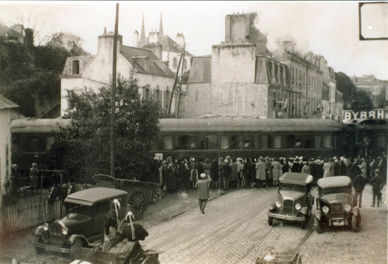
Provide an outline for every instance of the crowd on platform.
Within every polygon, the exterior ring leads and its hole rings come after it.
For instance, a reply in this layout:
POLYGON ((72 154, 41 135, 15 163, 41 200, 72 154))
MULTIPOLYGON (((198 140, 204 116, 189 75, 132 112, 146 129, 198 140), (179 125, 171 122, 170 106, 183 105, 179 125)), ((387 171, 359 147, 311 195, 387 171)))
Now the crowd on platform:
POLYGON ((196 158, 189 158, 173 159, 169 157, 161 161, 155 161, 153 175, 153 180, 159 183, 162 189, 167 192, 172 192, 178 190, 194 188, 200 174, 203 173, 209 175, 212 180, 211 187, 214 189, 222 189, 225 191, 237 188, 249 188, 253 187, 262 188, 277 186, 281 175, 286 172, 310 173, 314 178, 315 183, 320 177, 326 177, 344 175, 351 177, 352 181, 357 193, 362 193, 365 184, 369 182, 372 186, 374 195, 373 200, 373 206, 381 201, 381 190, 385 184, 387 172, 387 157, 384 152, 380 156, 372 157, 363 157, 359 156, 350 158, 346 156, 325 158, 313 157, 308 158, 299 156, 286 158, 282 157, 235 158, 228 156, 214 160, 206 159, 201 161, 196 158))

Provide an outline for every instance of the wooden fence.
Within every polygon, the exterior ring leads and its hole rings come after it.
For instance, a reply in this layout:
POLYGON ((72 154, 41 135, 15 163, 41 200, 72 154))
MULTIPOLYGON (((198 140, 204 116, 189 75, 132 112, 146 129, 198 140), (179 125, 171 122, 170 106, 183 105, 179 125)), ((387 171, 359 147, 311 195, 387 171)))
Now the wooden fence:
POLYGON ((1 216, 1 231, 11 232, 18 231, 28 228, 36 226, 43 223, 51 220, 55 218, 58 219, 63 215, 63 210, 61 201, 58 200, 51 203, 44 201, 26 201, 21 205, 8 206, 4 208, 3 213, 1 216))

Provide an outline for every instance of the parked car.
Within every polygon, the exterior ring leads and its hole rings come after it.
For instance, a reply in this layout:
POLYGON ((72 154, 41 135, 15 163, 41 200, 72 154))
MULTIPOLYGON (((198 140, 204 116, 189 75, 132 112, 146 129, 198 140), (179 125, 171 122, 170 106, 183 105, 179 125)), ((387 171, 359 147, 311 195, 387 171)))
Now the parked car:
POLYGON ((127 192, 117 189, 100 187, 96 187, 76 192, 69 195, 65 198, 64 203, 66 210, 66 214, 62 219, 58 220, 38 226, 35 231, 35 249, 37 253, 43 253, 46 249, 69 254, 72 259, 76 258, 79 254, 81 247, 92 247, 94 243, 101 244, 104 239, 105 226, 109 220, 110 212, 117 209, 117 221, 124 218, 127 213, 127 192))
POLYGON ((268 213, 268 224, 272 226, 274 219, 285 221, 297 222, 301 223, 302 228, 306 228, 312 212, 312 205, 314 200, 310 192, 311 190, 313 180, 313 176, 303 173, 295 173, 289 172, 283 174, 279 180, 278 197, 277 201, 275 203, 271 204, 268 213))
POLYGON ((318 234, 319 233, 323 232, 326 226, 349 226, 356 232, 360 230, 361 217, 359 208, 356 205, 355 193, 353 188, 351 179, 347 176, 334 176, 319 179, 317 183, 318 189, 318 196, 316 204, 315 219, 315 223, 318 234))

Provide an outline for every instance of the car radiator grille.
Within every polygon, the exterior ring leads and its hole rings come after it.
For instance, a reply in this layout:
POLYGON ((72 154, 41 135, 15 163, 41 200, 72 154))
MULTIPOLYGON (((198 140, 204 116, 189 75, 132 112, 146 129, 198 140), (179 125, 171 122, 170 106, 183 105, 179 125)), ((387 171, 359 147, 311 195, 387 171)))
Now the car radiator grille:
POLYGON ((329 213, 331 217, 342 217, 344 215, 344 211, 343 206, 342 204, 332 204, 330 205, 330 209, 329 213))
POLYGON ((50 236, 50 242, 51 242, 50 244, 54 246, 62 247, 64 243, 64 236, 63 236, 59 234, 57 234, 51 233, 50 236))
POLYGON ((283 203, 283 213, 288 214, 293 214, 294 210, 294 201, 292 200, 284 200, 283 203))

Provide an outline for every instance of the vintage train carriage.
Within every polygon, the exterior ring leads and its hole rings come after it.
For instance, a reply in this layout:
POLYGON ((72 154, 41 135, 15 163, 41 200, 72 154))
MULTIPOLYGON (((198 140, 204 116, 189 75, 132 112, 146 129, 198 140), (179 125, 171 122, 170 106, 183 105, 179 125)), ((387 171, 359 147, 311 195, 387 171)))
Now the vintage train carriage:
POLYGON ((182 156, 191 157, 214 158, 229 155, 233 157, 257 157, 258 155, 279 156, 293 156, 295 155, 307 157, 312 156, 322 156, 337 155, 342 153, 344 130, 344 126, 336 121, 316 119, 160 119, 161 139, 153 146, 153 152, 163 154, 155 156, 164 157, 168 156, 177 157, 182 156))
MULTIPOLYGON (((47 154, 55 140, 55 134, 59 131, 61 127, 64 127, 70 124, 70 120, 64 119, 17 119, 12 121, 11 126, 11 142, 12 164, 17 164, 18 168, 19 180, 23 181, 23 179, 27 180, 28 173, 33 161, 38 162, 40 169, 56 169, 54 168, 50 168, 50 161, 47 160, 47 154)), ((23 185, 22 181, 20 184, 23 185)))

